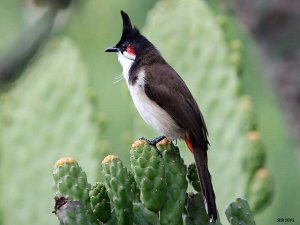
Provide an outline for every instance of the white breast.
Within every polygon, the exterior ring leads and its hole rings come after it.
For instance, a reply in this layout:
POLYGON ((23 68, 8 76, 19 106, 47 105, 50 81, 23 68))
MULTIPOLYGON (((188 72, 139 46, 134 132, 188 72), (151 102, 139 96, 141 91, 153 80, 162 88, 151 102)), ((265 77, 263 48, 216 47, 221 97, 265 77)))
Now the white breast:
POLYGON ((181 134, 180 129, 172 118, 167 114, 165 110, 164 110, 147 96, 144 91, 145 77, 144 71, 140 71, 137 79, 134 85, 129 85, 129 75, 128 73, 134 61, 127 58, 120 53, 118 53, 118 58, 123 68, 123 75, 128 87, 135 106, 140 114, 144 121, 162 134, 171 139, 183 138, 179 135, 181 134))

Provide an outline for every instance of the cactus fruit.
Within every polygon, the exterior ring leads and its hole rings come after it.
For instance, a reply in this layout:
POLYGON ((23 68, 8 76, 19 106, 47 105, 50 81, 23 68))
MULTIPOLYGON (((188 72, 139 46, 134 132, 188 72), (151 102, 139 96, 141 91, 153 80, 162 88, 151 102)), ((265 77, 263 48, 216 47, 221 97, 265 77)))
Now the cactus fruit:
POLYGON ((160 212, 160 223, 163 225, 176 225, 182 223, 182 215, 184 208, 188 183, 186 179, 187 169, 185 164, 179 153, 179 148, 170 143, 165 139, 158 143, 157 144, 157 148, 161 151, 163 160, 165 167, 166 185, 167 183, 166 195, 166 199, 160 212))
POLYGON ((247 201, 243 199, 239 198, 237 198, 235 202, 230 203, 225 212, 227 218, 231 225, 255 225, 254 217, 252 213, 249 205, 247 201))
POLYGON ((131 157, 130 156, 131 166, 132 170, 137 184, 140 190, 140 197, 141 201, 148 209, 156 212, 160 210, 165 201, 166 195, 165 165, 162 158, 157 149, 153 146, 149 145, 145 140, 139 140, 134 142, 130 151, 131 157))
POLYGON ((113 155, 108 155, 102 162, 102 171, 104 175, 105 180, 105 184, 107 191, 108 195, 115 210, 117 220, 119 225, 129 225, 133 224, 133 209, 131 188, 128 179, 128 174, 127 170, 123 165, 123 164, 119 158, 113 155))
POLYGON ((201 192, 201 188, 199 179, 195 163, 193 163, 188 166, 187 177, 189 182, 193 187, 195 191, 200 192, 201 192))
POLYGON ((110 201, 104 184, 100 182, 96 182, 94 185, 93 184, 89 193, 91 206, 91 207, 94 214, 98 220, 105 223, 106 222, 111 218, 111 210, 110 201))
POLYGON ((9 225, 22 224, 36 224, 51 225, 55 223, 55 218, 48 213, 52 207, 52 197, 50 193, 51 180, 47 177, 54 161, 63 155, 71 155, 75 158, 81 159, 81 163, 91 180, 95 180, 98 164, 94 155, 97 149, 99 131, 91 119, 93 115, 93 108, 85 94, 88 87, 88 82, 85 68, 80 60, 78 49, 68 38, 51 40, 39 53, 36 59, 25 72, 6 95, 1 103, 0 116, 0 133, 5 134, 0 137, 1 160, 0 167, 0 179, 6 182, 1 187, 0 195, 1 199, 0 206, 3 217, 3 224, 9 225), (12 211, 17 216, 11 216, 12 211))

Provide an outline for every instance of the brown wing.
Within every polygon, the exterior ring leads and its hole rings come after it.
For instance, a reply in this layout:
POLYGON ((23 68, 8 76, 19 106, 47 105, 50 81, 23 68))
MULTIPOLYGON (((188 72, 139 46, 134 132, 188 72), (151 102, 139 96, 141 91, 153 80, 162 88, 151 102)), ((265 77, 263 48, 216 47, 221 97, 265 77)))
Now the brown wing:
POLYGON ((172 67, 167 64, 153 64, 147 68, 146 80, 144 89, 147 96, 161 107, 182 127, 194 136, 196 142, 204 149, 208 149, 208 142, 207 138, 208 134, 206 126, 202 115, 197 104, 189 90, 184 82, 181 78, 172 67))

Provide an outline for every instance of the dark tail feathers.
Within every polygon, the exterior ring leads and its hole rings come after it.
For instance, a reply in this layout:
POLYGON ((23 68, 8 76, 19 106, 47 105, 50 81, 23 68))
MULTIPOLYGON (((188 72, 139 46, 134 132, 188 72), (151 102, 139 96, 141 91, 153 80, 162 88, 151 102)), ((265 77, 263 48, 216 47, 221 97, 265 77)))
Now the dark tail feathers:
POLYGON ((207 155, 206 150, 199 148, 195 148, 195 146, 194 145, 193 151, 195 159, 197 169, 202 191, 202 193, 205 198, 207 204, 207 208, 208 214, 210 221, 215 222, 217 219, 217 210, 215 200, 215 196, 211 180, 211 176, 208 169, 207 162, 207 155))

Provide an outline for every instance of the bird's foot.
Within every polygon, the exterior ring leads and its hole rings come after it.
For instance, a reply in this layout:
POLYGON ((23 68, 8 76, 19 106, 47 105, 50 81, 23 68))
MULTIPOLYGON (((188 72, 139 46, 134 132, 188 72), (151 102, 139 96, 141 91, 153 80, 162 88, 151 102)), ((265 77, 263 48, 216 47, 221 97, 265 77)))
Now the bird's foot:
POLYGON ((156 146, 157 143, 166 138, 165 136, 160 136, 152 140, 149 140, 143 137, 139 138, 139 140, 143 140, 147 142, 149 145, 156 146))

